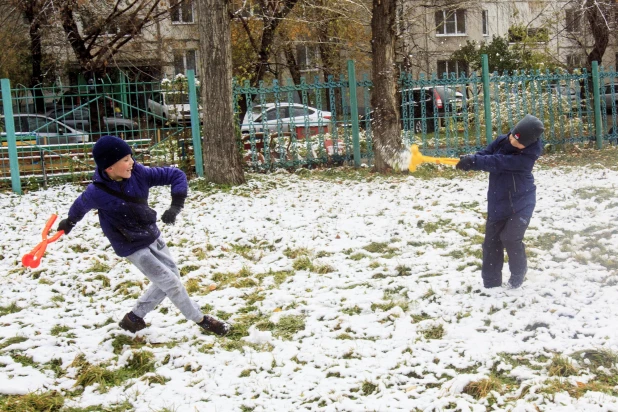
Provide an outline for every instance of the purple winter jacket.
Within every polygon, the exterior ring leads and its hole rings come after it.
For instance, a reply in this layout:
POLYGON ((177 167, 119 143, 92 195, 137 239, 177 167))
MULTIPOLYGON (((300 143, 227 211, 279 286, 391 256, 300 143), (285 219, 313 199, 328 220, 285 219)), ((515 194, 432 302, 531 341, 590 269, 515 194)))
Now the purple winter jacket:
POLYGON ((180 198, 183 202, 188 189, 186 176, 182 170, 170 167, 147 167, 135 162, 133 166, 132 177, 117 182, 110 179, 107 174, 96 169, 93 178, 93 183, 89 184, 86 189, 74 202, 70 208, 68 218, 74 222, 78 222, 92 209, 98 209, 100 226, 118 256, 125 257, 153 243, 160 235, 160 231, 156 224, 157 213, 146 204, 141 204, 123 200, 95 186, 94 182, 101 182, 114 191, 118 191, 132 197, 148 199, 149 189, 154 186, 171 185, 171 193, 173 198, 180 198))

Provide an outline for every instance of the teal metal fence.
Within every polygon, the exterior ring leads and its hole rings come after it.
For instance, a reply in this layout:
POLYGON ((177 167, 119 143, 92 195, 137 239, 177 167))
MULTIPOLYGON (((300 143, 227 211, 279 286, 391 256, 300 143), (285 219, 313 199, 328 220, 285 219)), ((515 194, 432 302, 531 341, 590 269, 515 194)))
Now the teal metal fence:
MULTIPOLYGON (((137 160, 150 165, 177 165, 190 174, 203 175, 201 129, 201 107, 199 103, 199 85, 191 71, 187 77, 179 76, 159 82, 131 83, 123 75, 117 82, 107 81, 74 86, 31 89, 11 86, 8 79, 2 79, 2 116, 0 140, 0 183, 19 193, 24 185, 30 188, 58 181, 87 181, 94 167, 90 154, 95 139, 104 134, 115 134, 127 140, 134 148, 137 160)), ((590 73, 583 69, 571 72, 527 71, 508 73, 489 73, 485 55, 481 72, 458 76, 451 74, 425 76, 403 73, 397 82, 403 144, 418 143, 425 154, 452 156, 481 149, 499 134, 506 133, 525 113, 531 113, 542 119, 546 127, 543 139, 546 144, 584 143, 592 141, 600 148, 604 143, 617 141, 618 87, 616 70, 599 67, 595 62, 590 73)), ((248 83, 234 83, 233 96, 237 118, 239 147, 248 170, 268 171, 274 169, 346 164, 371 165, 374 157, 372 133, 373 113, 370 102, 373 84, 366 74, 357 79, 353 61, 348 63, 348 73, 322 81, 316 77, 311 84, 303 78, 299 84, 274 81, 251 88, 248 83)))
POLYGON ((20 193, 23 187, 32 188, 56 182, 79 182, 88 180, 94 169, 94 163, 91 157, 92 146, 100 136, 108 134, 116 135, 124 139, 133 147, 135 159, 148 165, 174 165, 182 168, 188 173, 202 176, 203 170, 200 131, 200 112, 198 103, 198 86, 191 70, 187 77, 179 76, 159 82, 129 82, 123 77, 117 82, 99 80, 95 83, 66 87, 59 86, 31 89, 20 87, 12 88, 8 79, 2 79, 2 117, 0 123, 0 182, 6 186, 10 183, 13 191, 20 193))

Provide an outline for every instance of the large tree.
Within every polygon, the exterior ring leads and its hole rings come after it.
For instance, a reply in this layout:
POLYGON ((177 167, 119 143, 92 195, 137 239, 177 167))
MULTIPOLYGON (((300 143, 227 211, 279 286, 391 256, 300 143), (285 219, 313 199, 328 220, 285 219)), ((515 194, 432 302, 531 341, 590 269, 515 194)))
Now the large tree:
POLYGON ((401 127, 396 95, 397 71, 395 67, 396 13, 396 0, 373 0, 371 27, 372 27, 372 52, 373 90, 371 98, 371 103, 374 111, 373 136, 375 151, 375 171, 382 172, 389 170, 389 163, 401 148, 401 127))
POLYGON ((232 96, 232 67, 230 21, 228 6, 229 2, 225 0, 197 0, 198 20, 200 36, 200 48, 201 64, 204 74, 201 88, 203 111, 203 122, 205 177, 211 183, 239 185, 245 182, 240 155, 236 142, 232 96))

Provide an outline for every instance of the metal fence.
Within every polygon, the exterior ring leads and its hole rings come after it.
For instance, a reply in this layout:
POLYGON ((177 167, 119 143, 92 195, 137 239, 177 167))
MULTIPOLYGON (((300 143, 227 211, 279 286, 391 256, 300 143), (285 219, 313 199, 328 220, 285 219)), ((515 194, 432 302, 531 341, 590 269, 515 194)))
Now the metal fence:
MULTIPOLYGON (((30 188, 55 182, 87 181, 94 168, 90 152, 95 140, 103 134, 116 134, 133 146, 138 162, 154 165, 177 165, 190 174, 203 175, 201 128, 201 107, 198 103, 199 85, 190 71, 187 77, 181 76, 160 82, 132 83, 122 78, 117 82, 103 82, 75 86, 32 89, 10 86, 9 79, 2 79, 2 119, 0 139, 0 182, 20 194, 22 184, 30 188)), ((417 76, 407 73, 400 75, 398 92, 403 144, 419 143, 424 153, 451 156, 480 149, 501 133, 505 133, 527 112, 542 119, 546 127, 544 142, 548 144, 581 143, 593 141, 599 149, 605 142, 616 142, 618 88, 616 71, 601 68, 594 62, 591 71, 489 73, 485 56, 482 72, 468 75, 417 76)), ((328 165, 372 163, 374 157, 372 135, 373 113, 370 102, 372 84, 366 75, 357 80, 354 63, 349 61, 347 74, 314 81, 262 83, 256 88, 234 82, 233 101, 237 110, 237 138, 247 170, 269 171, 278 168, 310 167, 328 165), (246 107, 246 113, 240 113, 240 106, 246 107)))

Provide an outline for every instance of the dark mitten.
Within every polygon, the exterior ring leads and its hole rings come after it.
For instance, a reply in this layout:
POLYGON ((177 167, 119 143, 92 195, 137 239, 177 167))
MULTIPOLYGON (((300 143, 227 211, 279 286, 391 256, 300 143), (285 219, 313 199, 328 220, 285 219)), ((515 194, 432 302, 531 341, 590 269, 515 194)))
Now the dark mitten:
POLYGON ((180 213, 181 208, 176 206, 170 206, 170 208, 164 212, 161 218, 162 221, 166 224, 174 224, 176 220, 177 215, 180 213))
POLYGON ((60 231, 60 230, 64 231, 64 234, 69 234, 72 229, 76 224, 77 223, 67 218, 60 221, 58 225, 57 230, 60 231))
POLYGON ((459 161, 456 166, 456 169, 466 171, 471 170, 474 164, 474 157, 472 156, 461 156, 459 161))
POLYGON ((166 224, 174 224, 177 216, 180 212, 184 205, 185 197, 187 196, 172 195, 172 202, 170 208, 163 213, 161 220, 166 224))

